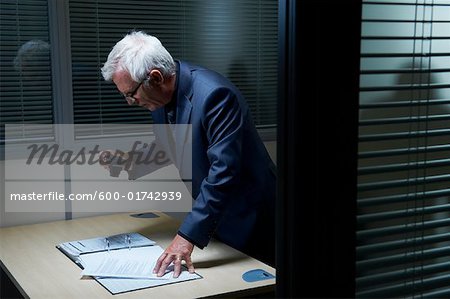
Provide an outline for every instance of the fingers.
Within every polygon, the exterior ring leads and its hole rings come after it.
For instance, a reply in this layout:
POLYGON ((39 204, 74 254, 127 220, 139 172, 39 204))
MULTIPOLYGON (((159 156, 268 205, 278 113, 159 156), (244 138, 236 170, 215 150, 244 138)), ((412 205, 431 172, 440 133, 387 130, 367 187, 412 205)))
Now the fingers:
POLYGON ((174 273, 173 277, 177 279, 181 272, 181 266, 182 258, 180 256, 176 256, 174 260, 174 273))
POLYGON ((174 278, 178 278, 181 273, 182 260, 184 259, 188 268, 189 273, 194 273, 195 271, 192 261, 190 257, 191 256, 183 257, 179 255, 172 255, 167 253, 163 253, 158 259, 152 273, 157 274, 158 278, 159 277, 163 276, 172 262, 174 265, 174 272, 173 276, 174 278))
POLYGON ((154 274, 158 273, 160 269, 162 263, 165 258, 166 258, 167 254, 167 253, 164 252, 158 259, 154 268, 153 271, 154 274))
POLYGON ((105 150, 99 153, 99 163, 105 170, 110 171, 111 169, 110 165, 113 155, 112 151, 110 150, 105 150))
POLYGON ((162 261, 159 269, 157 273, 157 276, 160 277, 164 275, 167 268, 171 263, 173 259, 173 256, 167 254, 165 258, 162 261))
POLYGON ((181 273, 182 267, 182 261, 185 260, 190 274, 195 272, 191 257, 194 245, 179 235, 177 234, 172 242, 160 257, 159 257, 153 270, 153 273, 159 277, 163 276, 166 272, 168 267, 173 263, 173 277, 178 278, 181 273))
POLYGON ((185 258, 186 264, 188 268, 189 273, 191 273, 191 274, 195 272, 194 265, 193 267, 193 263, 190 256, 188 256, 185 258))

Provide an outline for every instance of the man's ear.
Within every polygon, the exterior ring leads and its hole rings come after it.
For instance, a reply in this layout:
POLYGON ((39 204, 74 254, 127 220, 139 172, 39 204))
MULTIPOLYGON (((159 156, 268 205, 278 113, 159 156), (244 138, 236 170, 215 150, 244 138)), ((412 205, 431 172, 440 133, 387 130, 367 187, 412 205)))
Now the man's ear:
POLYGON ((164 77, 161 72, 157 69, 152 69, 148 74, 148 79, 149 79, 151 84, 154 84, 159 85, 164 83, 164 77))

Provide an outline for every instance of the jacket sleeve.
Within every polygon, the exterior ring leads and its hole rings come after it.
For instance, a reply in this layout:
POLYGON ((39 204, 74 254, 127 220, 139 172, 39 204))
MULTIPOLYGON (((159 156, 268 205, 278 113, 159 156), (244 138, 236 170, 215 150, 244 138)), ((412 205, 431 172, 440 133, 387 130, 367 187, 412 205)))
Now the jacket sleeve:
POLYGON ((204 102, 202 122, 205 136, 208 141, 207 155, 210 166, 208 174, 201 184, 199 194, 194 202, 192 210, 186 217, 179 230, 179 234, 194 243, 197 247, 202 248, 207 245, 217 226, 229 202, 233 200, 236 187, 241 171, 241 162, 242 140, 244 127, 243 112, 235 93, 228 88, 219 88, 210 94, 204 102))

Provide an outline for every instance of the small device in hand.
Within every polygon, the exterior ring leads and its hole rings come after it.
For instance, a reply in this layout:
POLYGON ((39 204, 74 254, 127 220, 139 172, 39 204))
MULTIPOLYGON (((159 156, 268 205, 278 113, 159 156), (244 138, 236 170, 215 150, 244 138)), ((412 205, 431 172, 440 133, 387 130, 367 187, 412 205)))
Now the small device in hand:
POLYGON ((109 164, 110 176, 114 177, 118 177, 127 164, 126 161, 128 159, 128 155, 126 154, 121 155, 119 154, 114 154, 110 153, 105 155, 104 156, 103 154, 101 158, 104 165, 109 164))

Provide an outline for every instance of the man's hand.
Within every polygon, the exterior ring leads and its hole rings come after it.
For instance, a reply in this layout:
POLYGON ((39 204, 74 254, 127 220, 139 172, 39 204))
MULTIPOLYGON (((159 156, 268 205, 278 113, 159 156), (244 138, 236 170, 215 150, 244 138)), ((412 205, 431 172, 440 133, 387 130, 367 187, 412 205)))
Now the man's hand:
POLYGON ((131 165, 131 162, 129 154, 121 151, 116 150, 115 152, 111 150, 105 150, 100 152, 99 159, 99 164, 104 168, 109 171, 111 177, 118 177, 123 169, 128 171, 131 165))
POLYGON ((194 247, 194 245, 182 237, 178 235, 176 235, 172 242, 159 258, 157 262, 153 271, 159 277, 163 276, 168 266, 173 262, 174 264, 174 273, 173 277, 176 278, 180 275, 181 271, 181 264, 183 259, 186 263, 190 273, 194 273, 194 267, 191 259, 191 255, 194 247))

